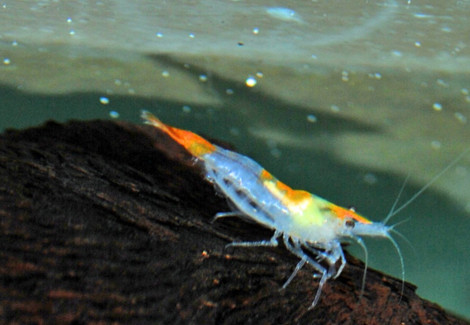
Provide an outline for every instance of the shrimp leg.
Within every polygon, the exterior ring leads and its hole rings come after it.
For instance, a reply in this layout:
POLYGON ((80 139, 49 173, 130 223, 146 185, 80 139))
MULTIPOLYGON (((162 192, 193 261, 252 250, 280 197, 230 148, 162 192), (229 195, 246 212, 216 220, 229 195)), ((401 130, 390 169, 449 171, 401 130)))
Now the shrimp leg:
MULTIPOLYGON (((298 241, 295 241, 293 246, 289 241, 289 237, 285 235, 283 237, 284 243, 287 249, 295 255, 302 259, 297 265, 299 267, 295 269, 293 273, 289 278, 287 284, 290 282, 300 269, 306 262, 316 269, 321 275, 317 275, 321 278, 320 279, 319 285, 313 301, 309 309, 313 309, 318 302, 320 297, 321 293, 323 287, 330 275, 327 269, 317 262, 315 261, 303 252, 298 241), (305 260, 305 262, 301 262, 305 260)), ((285 284, 283 287, 287 285, 285 284)))

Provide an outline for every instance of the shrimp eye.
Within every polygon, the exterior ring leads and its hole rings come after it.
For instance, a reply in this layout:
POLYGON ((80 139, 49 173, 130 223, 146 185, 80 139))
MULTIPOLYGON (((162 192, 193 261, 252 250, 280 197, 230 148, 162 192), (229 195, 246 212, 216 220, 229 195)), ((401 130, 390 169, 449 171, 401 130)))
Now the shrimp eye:
POLYGON ((355 224, 355 221, 351 219, 347 219, 349 220, 346 220, 345 225, 350 228, 354 228, 355 224))

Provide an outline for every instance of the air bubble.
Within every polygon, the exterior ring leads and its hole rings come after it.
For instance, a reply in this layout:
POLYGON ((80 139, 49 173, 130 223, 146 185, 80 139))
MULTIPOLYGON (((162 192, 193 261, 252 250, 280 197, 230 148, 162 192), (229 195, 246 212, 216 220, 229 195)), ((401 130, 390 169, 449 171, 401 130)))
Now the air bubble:
POLYGON ((308 115, 307 116, 307 121, 311 123, 313 123, 317 122, 317 117, 315 115, 311 114, 310 114, 308 115))
POLYGON ((436 150, 439 150, 440 149, 442 145, 440 141, 434 140, 431 143, 431 147, 436 150))
POLYGON ((382 79, 382 75, 381 74, 377 72, 378 73, 371 73, 367 76, 370 76, 368 77, 372 79, 376 79, 378 80, 382 79))
POLYGON ((271 7, 266 10, 266 11, 271 17, 285 21, 294 21, 300 23, 302 22, 302 20, 297 14, 295 11, 289 8, 279 7, 271 7))
POLYGON ((257 84, 257 80, 253 77, 251 76, 247 78, 245 82, 246 86, 250 87, 250 88, 255 86, 257 84))
POLYGON ((370 185, 373 185, 377 183, 378 179, 376 175, 372 173, 366 173, 363 178, 364 182, 370 185))
POLYGON ((448 88, 449 86, 449 84, 445 81, 441 79, 437 79, 436 81, 437 85, 442 86, 440 87, 448 88))
POLYGON ((120 114, 116 111, 110 111, 109 114, 110 117, 114 119, 116 119, 120 117, 120 114))
POLYGON ((432 105, 434 106, 432 106, 435 111, 442 111, 442 105, 440 103, 436 102, 432 105))
POLYGON ((331 105, 330 107, 331 111, 335 112, 336 113, 340 111, 340 108, 336 105, 331 105))
POLYGON ((99 100, 101 104, 105 105, 109 104, 110 101, 109 98, 102 96, 99 100))

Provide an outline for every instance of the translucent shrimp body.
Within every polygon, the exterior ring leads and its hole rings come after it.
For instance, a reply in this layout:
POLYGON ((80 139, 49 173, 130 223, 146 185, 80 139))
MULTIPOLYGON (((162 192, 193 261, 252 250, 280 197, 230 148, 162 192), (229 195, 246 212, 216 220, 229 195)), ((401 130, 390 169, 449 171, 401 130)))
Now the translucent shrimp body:
POLYGON ((286 287, 306 262, 318 272, 314 275, 320 280, 318 289, 310 308, 317 304, 323 286, 328 279, 338 277, 347 263, 341 245, 341 241, 350 238, 356 241, 365 249, 360 236, 387 237, 399 249, 389 235, 392 228, 380 223, 372 222, 350 209, 345 209, 306 191, 293 189, 281 182, 250 158, 212 144, 196 134, 166 125, 148 112, 142 111, 142 117, 146 122, 160 129, 171 137, 203 164, 206 177, 228 200, 234 211, 218 213, 214 219, 231 216, 237 216, 254 221, 270 229, 274 230, 274 234, 270 240, 255 242, 234 242, 228 246, 277 246, 279 237, 283 240, 285 247, 301 260, 282 288, 286 287), (341 264, 336 268, 338 260, 341 264))

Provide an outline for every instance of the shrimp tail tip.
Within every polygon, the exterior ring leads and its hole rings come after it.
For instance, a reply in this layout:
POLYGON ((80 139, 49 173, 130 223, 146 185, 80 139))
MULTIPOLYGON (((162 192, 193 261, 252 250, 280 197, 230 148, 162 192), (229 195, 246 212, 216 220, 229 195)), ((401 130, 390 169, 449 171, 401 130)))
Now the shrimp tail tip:
POLYGON ((146 110, 141 110, 141 118, 144 120, 145 124, 149 124, 159 128, 162 128, 164 125, 165 124, 158 119, 158 118, 148 111, 146 110))

